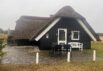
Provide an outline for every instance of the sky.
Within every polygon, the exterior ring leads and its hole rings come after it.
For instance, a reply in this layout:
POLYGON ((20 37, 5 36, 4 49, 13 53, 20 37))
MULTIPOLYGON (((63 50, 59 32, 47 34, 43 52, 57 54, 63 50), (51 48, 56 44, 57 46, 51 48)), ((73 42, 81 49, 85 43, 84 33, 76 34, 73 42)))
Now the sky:
POLYGON ((33 16, 48 17, 53 14, 54 14, 61 8, 68 5, 71 6, 79 13, 86 18, 86 19, 91 26, 94 30, 95 31, 99 33, 103 33, 103 0, 0 0, 0 28, 3 28, 1 29, 6 30, 10 28, 11 29, 15 29, 16 22, 20 17, 25 15, 26 16, 33 16))

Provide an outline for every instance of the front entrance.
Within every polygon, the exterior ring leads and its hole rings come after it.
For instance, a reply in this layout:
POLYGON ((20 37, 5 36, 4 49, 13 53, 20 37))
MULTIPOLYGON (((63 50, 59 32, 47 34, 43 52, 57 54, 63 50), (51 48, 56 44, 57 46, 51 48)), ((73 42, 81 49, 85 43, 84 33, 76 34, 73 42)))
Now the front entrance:
POLYGON ((65 28, 58 28, 58 38, 57 42, 58 40, 58 45, 63 44, 67 44, 67 29, 65 28))

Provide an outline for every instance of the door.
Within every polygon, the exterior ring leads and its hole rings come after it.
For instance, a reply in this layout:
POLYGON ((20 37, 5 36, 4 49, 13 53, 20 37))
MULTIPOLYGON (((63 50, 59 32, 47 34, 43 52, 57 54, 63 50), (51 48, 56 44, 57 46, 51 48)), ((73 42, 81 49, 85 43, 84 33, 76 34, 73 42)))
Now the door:
POLYGON ((57 42, 58 40, 58 45, 63 44, 67 44, 67 29, 63 28, 58 28, 58 38, 57 42))

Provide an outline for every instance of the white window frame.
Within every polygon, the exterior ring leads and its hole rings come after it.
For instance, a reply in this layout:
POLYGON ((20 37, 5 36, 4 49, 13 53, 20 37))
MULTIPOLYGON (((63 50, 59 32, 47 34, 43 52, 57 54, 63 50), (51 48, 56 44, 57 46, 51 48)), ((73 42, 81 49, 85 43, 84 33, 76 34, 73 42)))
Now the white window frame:
POLYGON ((71 31, 71 40, 80 40, 80 31, 71 31), (74 33, 77 32, 78 34, 78 38, 74 38, 74 33))
POLYGON ((49 34, 46 34, 46 38, 48 39, 49 38, 49 34))
POLYGON ((58 40, 58 45, 62 44, 60 43, 67 44, 67 29, 63 28, 58 28, 58 38, 57 42, 58 40), (59 34, 60 30, 63 30, 65 33, 65 40, 59 40, 59 34))

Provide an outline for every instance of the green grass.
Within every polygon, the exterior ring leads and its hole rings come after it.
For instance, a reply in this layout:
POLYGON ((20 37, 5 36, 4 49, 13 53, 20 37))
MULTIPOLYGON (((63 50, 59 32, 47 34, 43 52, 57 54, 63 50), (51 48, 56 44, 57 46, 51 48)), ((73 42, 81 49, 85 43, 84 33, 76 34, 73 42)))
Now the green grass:
POLYGON ((0 52, 0 56, 2 57, 5 53, 4 52, 0 52))
POLYGON ((82 54, 83 53, 85 55, 92 55, 93 54, 93 50, 96 50, 96 56, 99 57, 103 58, 103 42, 92 42, 91 45, 91 49, 87 49, 83 50, 82 54))
POLYGON ((92 49, 95 49, 97 53, 97 57, 102 57, 103 59, 103 42, 92 42, 92 49))
POLYGON ((84 55, 92 55, 93 54, 93 50, 91 49, 84 49, 82 53, 84 55))

